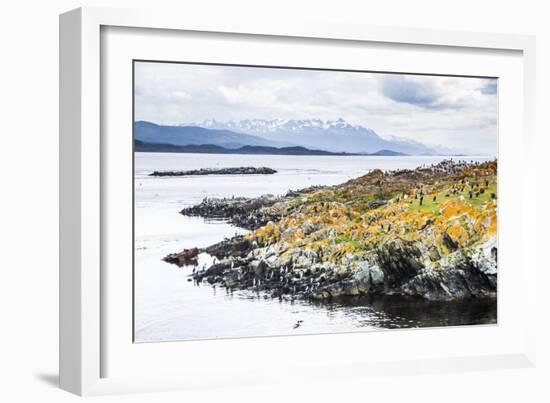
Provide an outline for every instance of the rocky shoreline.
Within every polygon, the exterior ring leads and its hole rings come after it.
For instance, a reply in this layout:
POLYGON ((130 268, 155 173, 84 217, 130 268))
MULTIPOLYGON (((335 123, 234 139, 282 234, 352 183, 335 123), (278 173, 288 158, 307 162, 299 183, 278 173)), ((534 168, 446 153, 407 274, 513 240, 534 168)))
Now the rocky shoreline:
POLYGON ((265 195, 258 198, 228 198, 220 199, 206 198, 198 205, 182 209, 179 214, 190 216, 198 216, 213 219, 225 219, 234 225, 243 228, 251 230, 255 229, 264 225, 271 221, 278 221, 280 217, 275 210, 261 210, 265 207, 271 207, 285 198, 269 195, 265 195))
POLYGON ((284 212, 284 202, 292 198, 320 189, 320 187, 311 187, 298 191, 290 191, 284 196, 265 195, 255 198, 236 197, 228 198, 204 198, 200 204, 182 209, 179 214, 190 216, 197 216, 212 219, 224 219, 238 227, 250 230, 254 230, 267 224, 267 223, 280 220, 284 212))
MULTIPOLYGON (((386 173, 375 171, 340 186, 309 189, 280 197, 264 196, 258 198, 206 199, 199 205, 181 210, 182 214, 227 219, 235 225, 251 230, 249 234, 234 237, 198 251, 215 256, 216 260, 211 266, 193 270, 193 280, 234 289, 256 291, 273 298, 323 300, 348 296, 375 295, 399 295, 420 297, 430 300, 448 301, 472 298, 495 298, 497 291, 496 201, 493 193, 490 199, 484 192, 492 189, 490 181, 496 180, 496 164, 462 164, 445 162, 432 167, 386 173), (463 196, 470 196, 471 203, 463 196)), ((179 254, 171 254, 164 259, 169 261, 179 254)))
POLYGON ((192 176, 215 175, 268 175, 277 173, 276 170, 266 167, 232 167, 230 168, 211 169, 203 168, 197 170, 179 171, 155 171, 148 175, 151 176, 155 176, 159 177, 170 176, 192 176))
POLYGON ((259 247, 242 236, 238 236, 202 250, 214 256, 219 260, 208 268, 195 271, 192 276, 197 281, 234 289, 264 292, 266 296, 284 299, 307 299, 320 300, 350 296, 373 295, 399 295, 423 297, 429 300, 456 300, 466 298, 495 298, 497 284, 496 261, 492 256, 495 247, 494 239, 469 254, 458 251, 445 260, 445 265, 437 268, 429 267, 422 261, 422 253, 417 245, 396 240, 375 251, 371 261, 356 261, 352 255, 347 256, 348 261, 343 266, 320 261, 317 254, 308 250, 285 257, 274 247, 259 247))

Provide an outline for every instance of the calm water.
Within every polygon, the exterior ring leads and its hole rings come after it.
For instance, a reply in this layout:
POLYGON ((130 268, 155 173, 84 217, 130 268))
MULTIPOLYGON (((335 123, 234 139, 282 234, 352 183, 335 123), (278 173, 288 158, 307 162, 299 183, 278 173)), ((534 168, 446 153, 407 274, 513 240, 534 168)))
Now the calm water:
MULTIPOLYGON (((244 291, 231 294, 221 287, 214 288, 209 285, 196 286, 189 278, 193 267, 179 267, 160 261, 166 254, 192 247, 204 247, 244 231, 226 223, 214 222, 195 217, 185 217, 178 213, 183 207, 197 204, 205 197, 257 196, 268 193, 279 194, 313 185, 328 185, 337 184, 364 174, 375 168, 383 169, 414 168, 423 164, 437 163, 445 157, 368 157, 266 156, 195 154, 135 153, 135 338, 137 342, 218 338, 360 331, 387 328, 414 327, 490 323, 496 322, 496 302, 472 301, 461 303, 435 303, 416 299, 395 297, 355 298, 337 302, 317 304, 302 301, 282 302, 244 291), (266 166, 278 170, 277 174, 265 176, 236 176, 152 177, 146 176, 154 170, 185 170, 203 168, 240 166, 266 166), (302 325, 294 327, 300 319, 302 325)), ((203 253, 199 258, 199 265, 208 264, 211 258, 203 253)), ((467 158, 478 161, 491 158, 467 158)))

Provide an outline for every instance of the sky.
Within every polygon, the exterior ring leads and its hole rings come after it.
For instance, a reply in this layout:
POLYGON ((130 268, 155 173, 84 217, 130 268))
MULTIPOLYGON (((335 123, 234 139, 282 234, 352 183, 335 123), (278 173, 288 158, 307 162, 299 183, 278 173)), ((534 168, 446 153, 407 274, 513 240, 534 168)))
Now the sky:
POLYGON ((388 138, 394 136, 418 141, 431 146, 442 146, 489 155, 497 155, 497 115, 498 111, 497 80, 481 78, 356 72, 322 71, 273 68, 222 66, 171 63, 135 62, 135 119, 170 125, 197 122, 212 119, 219 121, 250 119, 309 119, 336 120, 341 118, 354 125, 360 125, 374 130, 382 137, 388 138))

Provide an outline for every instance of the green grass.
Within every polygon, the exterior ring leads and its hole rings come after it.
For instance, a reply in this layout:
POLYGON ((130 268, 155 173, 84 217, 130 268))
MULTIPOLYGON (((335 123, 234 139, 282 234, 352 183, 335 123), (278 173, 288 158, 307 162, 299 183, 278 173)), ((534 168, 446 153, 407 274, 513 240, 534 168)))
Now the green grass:
POLYGON ((345 234, 340 234, 334 238, 334 240, 336 244, 345 243, 352 241, 352 239, 349 235, 345 234))
POLYGON ((338 244, 344 244, 351 245, 355 251, 364 250, 366 248, 365 244, 363 240, 353 239, 348 235, 346 234, 342 234, 335 237, 335 243, 338 244))
POLYGON ((381 192, 365 195, 359 195, 352 197, 348 191, 331 191, 327 192, 323 192, 307 197, 307 204, 312 204, 326 202, 324 203, 333 202, 350 203, 357 206, 366 208, 367 204, 373 201, 380 200, 389 200, 396 196, 400 192, 381 192))
POLYGON ((412 203, 410 203, 410 207, 411 211, 431 211, 435 215, 439 214, 441 206, 445 200, 448 200, 452 198, 445 198, 443 194, 437 194, 436 202, 433 202, 433 197, 426 196, 423 201, 422 205, 420 205, 420 198, 416 199, 412 199, 412 203))
POLYGON ((440 209, 444 202, 451 200, 456 200, 463 196, 465 201, 472 205, 475 209, 481 209, 487 202, 491 200, 491 193, 497 194, 496 189, 496 183, 492 182, 484 193, 476 197, 475 193, 471 200, 469 197, 469 193, 467 189, 460 193, 455 194, 451 194, 447 197, 445 196, 447 193, 445 189, 437 193, 436 202, 433 201, 433 196, 425 196, 422 205, 420 205, 420 199, 412 199, 412 205, 410 203, 411 211, 431 211, 435 216, 439 215, 440 209))

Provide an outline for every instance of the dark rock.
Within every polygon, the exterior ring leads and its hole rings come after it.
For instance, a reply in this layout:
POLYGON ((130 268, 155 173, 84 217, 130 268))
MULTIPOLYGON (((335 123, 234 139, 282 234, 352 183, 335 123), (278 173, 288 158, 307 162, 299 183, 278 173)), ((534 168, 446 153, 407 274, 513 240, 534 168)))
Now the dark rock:
POLYGON ((243 236, 237 236, 227 240, 223 241, 205 248, 205 252, 220 259, 230 256, 235 257, 243 258, 248 255, 251 250, 253 250, 253 246, 250 241, 243 236))
POLYGON ((278 221, 281 216, 267 209, 284 198, 267 195, 258 198, 241 198, 205 199, 198 205, 186 208, 180 211, 181 214, 191 216, 199 216, 207 218, 226 219, 236 226, 247 229, 254 230, 266 224, 270 221, 278 221))
POLYGON ((493 283, 486 275, 470 266, 450 270, 419 274, 401 287, 401 289, 406 295, 417 296, 421 296, 430 300, 454 300, 475 297, 475 298, 496 297, 496 283, 493 283))
POLYGON ((167 262, 177 264, 178 266, 189 265, 196 265, 196 260, 199 253, 199 249, 195 247, 190 249, 185 249, 181 252, 167 255, 163 260, 167 262))
POLYGON ((450 251, 454 251, 458 249, 458 243, 453 240, 447 232, 446 231, 443 235, 443 243, 450 251))
POLYGON ((418 260, 422 255, 420 251, 412 242, 408 242, 396 239, 386 243, 380 246, 377 251, 378 264, 384 275, 384 283, 387 288, 396 288, 418 274, 422 270, 423 266, 418 260))
POLYGON ((236 167, 234 168, 221 168, 217 169, 211 168, 210 169, 204 168, 196 170, 180 171, 155 171, 149 175, 152 176, 157 176, 161 177, 168 176, 188 176, 211 175, 255 175, 260 174, 264 175, 277 173, 277 171, 273 169, 265 167, 236 167))
POLYGON ((388 202, 388 200, 374 200, 369 202, 368 201, 366 208, 369 209, 374 209, 382 206, 387 204, 388 202))

